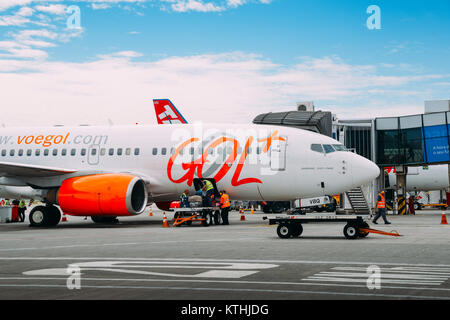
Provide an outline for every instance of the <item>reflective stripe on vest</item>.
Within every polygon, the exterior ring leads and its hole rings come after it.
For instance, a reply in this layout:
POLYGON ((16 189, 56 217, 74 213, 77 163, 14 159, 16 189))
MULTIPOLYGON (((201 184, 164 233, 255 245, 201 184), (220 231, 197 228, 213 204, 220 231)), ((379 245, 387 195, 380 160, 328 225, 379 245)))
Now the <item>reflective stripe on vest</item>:
POLYGON ((210 191, 208 190, 214 189, 214 188, 211 182, 207 180, 205 182, 206 190, 204 191, 210 191))
POLYGON ((385 208, 386 206, 385 202, 385 198, 383 194, 379 194, 379 195, 381 198, 381 200, 379 201, 377 201, 377 208, 385 208))
POLYGON ((221 198, 222 209, 223 208, 230 207, 231 203, 230 204, 229 196, 227 194, 223 194, 221 198))

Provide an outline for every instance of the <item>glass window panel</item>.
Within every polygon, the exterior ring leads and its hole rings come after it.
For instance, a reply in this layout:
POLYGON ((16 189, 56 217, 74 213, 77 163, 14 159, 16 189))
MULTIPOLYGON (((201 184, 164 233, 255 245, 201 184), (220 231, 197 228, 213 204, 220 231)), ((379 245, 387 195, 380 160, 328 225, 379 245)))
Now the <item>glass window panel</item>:
POLYGON ((445 113, 435 113, 431 114, 424 114, 423 117, 424 126, 444 125, 446 124, 446 118, 445 113))
POLYGON ((323 151, 324 153, 323 148, 321 144, 312 144, 311 146, 311 150, 317 152, 323 153, 323 151))
POLYGON ((400 128, 403 129, 415 128, 422 127, 422 119, 421 115, 413 115, 415 116, 400 117, 400 128))
POLYGON ((325 153, 330 153, 335 152, 335 149, 330 145, 323 145, 323 147, 325 151, 325 153))
POLYGON ((445 125, 438 125, 434 126, 428 126, 424 127, 424 134, 425 138, 429 138, 446 137, 447 135, 447 126, 445 125))
POLYGON ((123 149, 122 148, 118 148, 117 151, 117 155, 120 156, 122 155, 123 151, 123 149))
POLYGON ((431 163, 438 162, 450 161, 449 150, 448 137, 440 138, 426 139, 425 142, 425 147, 427 162, 431 163))
POLYGON ((400 152, 399 147, 399 130, 382 130, 377 132, 377 164, 388 164, 390 165, 401 164, 405 153, 400 152))
POLYGON ((393 130, 398 129, 398 118, 396 117, 394 118, 377 118, 376 121, 376 129, 379 130, 393 130))

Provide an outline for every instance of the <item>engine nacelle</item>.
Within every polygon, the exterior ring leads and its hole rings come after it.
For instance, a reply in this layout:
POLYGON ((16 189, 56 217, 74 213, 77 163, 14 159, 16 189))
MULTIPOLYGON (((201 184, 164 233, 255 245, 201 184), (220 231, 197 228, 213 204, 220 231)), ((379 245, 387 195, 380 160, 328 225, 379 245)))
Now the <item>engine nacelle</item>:
POLYGON ((145 210, 148 199, 148 194, 146 186, 143 180, 135 176, 127 174, 99 174, 93 175, 71 178, 64 180, 58 191, 57 200, 58 204, 63 212, 71 215, 80 216, 127 216, 140 214, 145 210))

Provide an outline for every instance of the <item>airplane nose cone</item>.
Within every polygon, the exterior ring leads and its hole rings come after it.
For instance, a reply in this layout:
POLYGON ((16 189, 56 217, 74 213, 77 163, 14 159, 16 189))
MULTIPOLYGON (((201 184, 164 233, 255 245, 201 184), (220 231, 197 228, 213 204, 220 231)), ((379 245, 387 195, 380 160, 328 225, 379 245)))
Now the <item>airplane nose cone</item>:
POLYGON ((380 170, 378 166, 373 162, 365 158, 358 155, 353 155, 355 156, 352 162, 353 166, 352 167, 353 181, 355 186, 359 186, 367 184, 371 182, 379 176, 380 170))

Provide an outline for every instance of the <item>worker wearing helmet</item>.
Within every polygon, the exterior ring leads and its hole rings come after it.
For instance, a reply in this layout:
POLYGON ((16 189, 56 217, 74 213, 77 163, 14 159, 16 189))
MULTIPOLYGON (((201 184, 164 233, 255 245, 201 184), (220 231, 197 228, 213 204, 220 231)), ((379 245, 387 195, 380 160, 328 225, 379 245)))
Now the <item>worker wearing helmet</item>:
POLYGON ((387 220, 386 215, 386 205, 385 192, 383 189, 378 195, 376 206, 377 213, 374 218, 372 222, 377 225, 377 221, 381 216, 385 223, 386 224, 392 224, 387 220))

